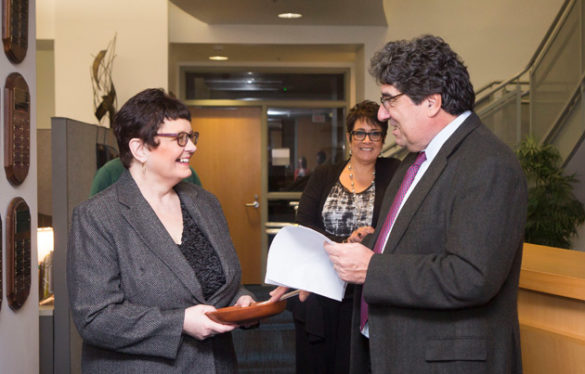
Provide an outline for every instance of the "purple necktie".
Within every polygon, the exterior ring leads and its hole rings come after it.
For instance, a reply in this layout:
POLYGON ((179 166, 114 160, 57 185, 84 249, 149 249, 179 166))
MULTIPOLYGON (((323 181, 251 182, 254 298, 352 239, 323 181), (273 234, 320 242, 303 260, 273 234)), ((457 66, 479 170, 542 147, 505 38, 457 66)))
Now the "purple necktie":
MULTIPOLYGON (((408 169, 386 217, 384 223, 374 246, 374 253, 381 253, 387 237, 396 217, 403 200, 417 173, 422 163, 426 160, 426 156, 424 152, 420 152, 412 165, 408 169)), ((363 329, 368 318, 368 306, 364 299, 363 294, 362 293, 360 313, 361 311, 360 325, 360 329, 363 329)))

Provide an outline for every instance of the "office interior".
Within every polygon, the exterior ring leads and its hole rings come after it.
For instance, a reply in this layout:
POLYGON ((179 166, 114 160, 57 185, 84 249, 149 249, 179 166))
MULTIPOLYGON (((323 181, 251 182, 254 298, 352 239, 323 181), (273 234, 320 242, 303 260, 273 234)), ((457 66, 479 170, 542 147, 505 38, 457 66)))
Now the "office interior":
MULTIPOLYGON (((70 214, 74 206, 86 199, 100 157, 117 151, 107 117, 96 120, 90 68, 99 52, 109 48, 112 57, 111 76, 116 91, 118 107, 140 90, 157 86, 175 94, 191 108, 195 130, 206 129, 210 145, 203 135, 192 165, 198 171, 204 187, 217 194, 226 212, 236 247, 248 246, 252 249, 240 253, 246 284, 262 285, 270 240, 280 228, 294 221, 294 212, 303 187, 295 181, 294 168, 303 156, 310 171, 317 166, 319 152, 332 161, 346 157, 343 118, 349 107, 364 99, 378 100, 379 88, 367 71, 369 58, 388 40, 407 39, 426 33, 441 35, 466 62, 478 97, 476 110, 486 124, 512 147, 526 134, 535 133, 560 149, 567 173, 575 173, 583 181, 576 187, 576 197, 585 202, 585 167, 584 160, 585 107, 582 94, 585 69, 585 0, 498 0, 483 3, 449 0, 444 2, 384 0, 357 1, 319 1, 320 7, 296 1, 106 0, 28 0, 28 50, 20 63, 3 56, 0 61, 4 82, 11 73, 20 73, 28 85, 30 102, 30 164, 26 176, 16 183, 0 177, 0 218, 2 222, 2 294, 7 295, 8 214, 16 197, 24 200, 30 215, 30 290, 22 305, 13 309, 4 296, 0 305, 0 373, 79 373, 80 340, 69 317, 65 281, 65 251, 70 214), (291 4, 303 7, 301 20, 279 19, 275 15, 291 4), (49 254, 52 272, 36 271, 49 254), (40 306, 38 301, 52 295, 55 302, 40 306), (242 184, 237 193, 224 187, 242 184), (211 56, 226 56, 226 61, 209 60, 211 56), (51 276, 51 286, 41 282, 51 276), (221 168, 208 160, 220 160, 221 168)), ((585 366, 585 230, 581 227, 570 251, 527 244, 521 277, 519 305, 525 373, 579 373, 585 366)), ((285 315, 273 323, 281 332, 271 350, 294 350, 294 332, 285 315)), ((286 372, 291 363, 274 352, 266 352, 265 372, 286 372)), ((237 333, 235 342, 243 347, 248 339, 264 339, 263 330, 237 333)), ((400 155, 389 135, 384 148, 384 155, 400 155)))

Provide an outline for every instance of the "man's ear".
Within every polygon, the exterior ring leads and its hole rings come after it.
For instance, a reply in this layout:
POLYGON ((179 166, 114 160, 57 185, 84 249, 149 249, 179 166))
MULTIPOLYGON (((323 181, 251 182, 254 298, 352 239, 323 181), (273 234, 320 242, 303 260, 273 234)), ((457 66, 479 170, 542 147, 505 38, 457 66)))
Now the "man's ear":
POLYGON ((129 142, 129 148, 133 156, 138 162, 143 163, 147 160, 149 153, 149 148, 141 139, 137 138, 132 138, 129 142))
POLYGON ((427 114, 430 118, 435 116, 440 112, 442 104, 442 98, 440 94, 430 94, 425 100, 425 105, 427 110, 427 114))

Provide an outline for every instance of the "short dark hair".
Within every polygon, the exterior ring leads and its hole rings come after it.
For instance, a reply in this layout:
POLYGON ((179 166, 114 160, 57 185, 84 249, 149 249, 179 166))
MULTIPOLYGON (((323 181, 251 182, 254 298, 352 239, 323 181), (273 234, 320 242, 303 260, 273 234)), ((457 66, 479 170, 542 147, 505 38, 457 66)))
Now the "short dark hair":
POLYGON ((458 115, 468 110, 472 110, 475 102, 475 94, 469 78, 468 70, 461 59, 442 38, 431 35, 425 35, 408 41, 404 40, 389 42, 382 49, 375 53, 371 61, 369 72, 379 83, 391 85, 401 92, 407 95, 417 105, 432 94, 440 94, 442 99, 442 108, 447 112, 453 115, 458 115))
POLYGON ((156 148, 159 144, 155 139, 156 134, 161 124, 166 120, 172 120, 183 119, 191 121, 191 115, 189 109, 183 103, 167 94, 161 89, 147 89, 140 92, 128 100, 116 114, 114 118, 113 125, 114 132, 117 139, 121 162, 126 168, 130 167, 133 157, 129 147, 129 143, 132 138, 138 138, 151 147, 156 148))
POLYGON ((381 127, 383 134, 382 139, 385 139, 387 133, 388 125, 387 121, 379 121, 378 116, 379 104, 369 100, 364 100, 351 108, 346 117, 346 128, 348 133, 351 133, 353 130, 356 122, 361 119, 364 120, 371 125, 381 127))

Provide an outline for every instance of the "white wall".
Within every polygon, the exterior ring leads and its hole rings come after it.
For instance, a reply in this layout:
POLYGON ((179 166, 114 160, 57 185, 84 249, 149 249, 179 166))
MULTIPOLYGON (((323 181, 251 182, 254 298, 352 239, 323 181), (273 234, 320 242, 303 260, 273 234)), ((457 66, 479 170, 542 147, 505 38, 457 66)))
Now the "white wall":
POLYGON ((168 54, 167 0, 103 0, 99 1, 83 0, 41 0, 49 2, 42 6, 44 19, 39 19, 40 27, 37 39, 54 39, 55 89, 55 115, 92 123, 97 123, 94 113, 90 69, 94 58, 100 50, 105 49, 117 33, 117 38, 112 75, 118 98, 118 108, 130 97, 142 89, 149 87, 167 88, 168 54))
MULTIPOLYGON (((31 248, 32 252, 31 265, 32 276, 30 293, 24 305, 16 312, 9 308, 6 296, 6 284, 3 283, 3 295, 0 313, 0 373, 21 374, 39 373, 39 338, 38 281, 36 243, 37 213, 37 177, 36 154, 36 127, 35 118, 36 98, 35 33, 35 0, 29 0, 29 27, 28 50, 24 61, 19 64, 14 64, 9 61, 4 53, 0 52, 0 80, 3 88, 7 77, 11 72, 19 72, 25 79, 29 87, 31 97, 30 156, 31 163, 27 177, 21 185, 15 187, 10 184, 6 178, 4 170, 0 171, 0 215, 2 219, 2 232, 3 282, 6 282, 6 211, 11 200, 16 197, 22 197, 30 208, 31 218, 31 248)), ((4 149, 4 131, 0 131, 1 148, 4 149)), ((0 154, 0 162, 4 165, 4 150, 0 154)), ((1 117, 3 124, 4 113, 1 117)), ((1 105, 3 113, 5 107, 1 105)), ((2 102, 4 97, 2 91, 2 102)))

